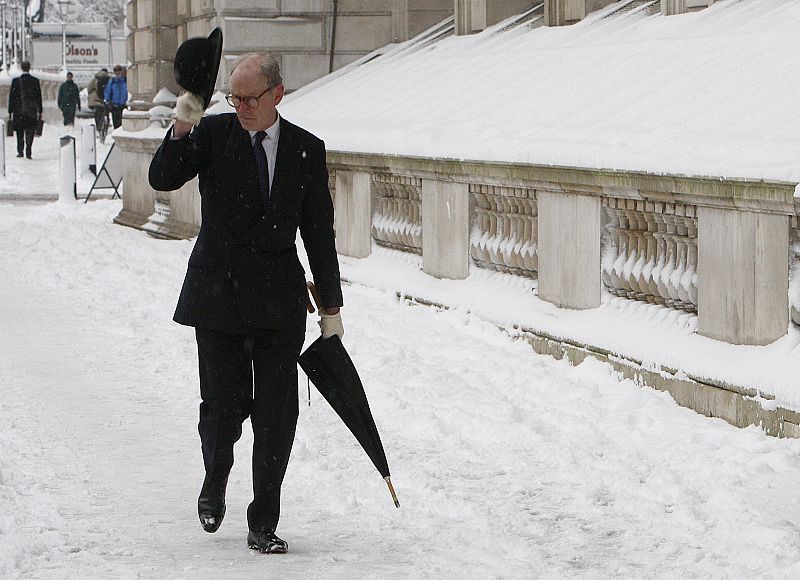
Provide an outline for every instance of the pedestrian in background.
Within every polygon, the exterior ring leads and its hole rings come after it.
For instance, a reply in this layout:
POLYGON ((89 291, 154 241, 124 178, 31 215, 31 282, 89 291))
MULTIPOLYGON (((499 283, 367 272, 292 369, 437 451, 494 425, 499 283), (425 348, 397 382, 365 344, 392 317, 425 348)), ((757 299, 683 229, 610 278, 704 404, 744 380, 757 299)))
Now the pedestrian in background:
POLYGON ((73 80, 73 74, 67 71, 66 80, 60 87, 57 102, 59 108, 62 112, 63 116, 63 122, 65 126, 70 126, 74 124, 76 109, 81 109, 80 100, 79 89, 73 80))
POLYGON ((104 92, 104 98, 110 109, 112 116, 112 121, 114 129, 120 127, 122 123, 122 112, 126 105, 128 97, 127 83, 126 78, 123 74, 123 69, 121 65, 115 65, 113 69, 114 75, 107 83, 104 92))
POLYGON ((17 157, 22 157, 24 153, 28 159, 32 159, 32 146, 37 122, 42 119, 42 98, 39 80, 30 74, 31 65, 29 61, 22 61, 20 66, 23 72, 21 76, 13 79, 9 94, 8 111, 11 116, 17 139, 17 157))

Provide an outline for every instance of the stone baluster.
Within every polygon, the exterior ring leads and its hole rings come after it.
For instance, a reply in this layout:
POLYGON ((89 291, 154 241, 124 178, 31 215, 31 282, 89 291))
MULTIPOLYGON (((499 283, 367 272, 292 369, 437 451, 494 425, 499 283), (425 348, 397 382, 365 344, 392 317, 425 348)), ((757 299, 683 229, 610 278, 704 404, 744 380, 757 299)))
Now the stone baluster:
POLYGON ((520 248, 520 253, 522 257, 523 269, 522 273, 538 271, 538 260, 537 249, 538 243, 537 208, 535 198, 531 190, 531 196, 525 198, 525 228, 523 242, 520 248))
POLYGON ((470 193, 475 201, 475 217, 470 237, 470 254, 478 266, 505 272, 534 277, 538 265, 536 253, 537 247, 537 234, 535 196, 528 193, 526 189, 490 186, 479 184, 470 184, 470 193))
MULTIPOLYGON (((670 212, 663 215, 666 227, 666 232, 664 238, 666 245, 666 262, 661 272, 660 278, 658 282, 660 292, 665 300, 665 305, 671 308, 675 306, 675 301, 680 299, 676 290, 670 285, 670 278, 676 267, 677 261, 677 252, 676 229, 674 217, 670 212)), ((674 207, 673 203, 668 205, 674 207)))
POLYGON ((638 300, 645 301, 649 291, 642 273, 647 262, 648 235, 647 228, 647 223, 644 217, 643 206, 641 201, 637 201, 637 206, 638 210, 633 215, 636 226, 635 233, 637 249, 637 258, 631 269, 632 284, 636 285, 638 291, 635 297, 638 300))
POLYGON ((489 230, 491 222, 489 203, 486 195, 482 193, 472 193, 475 200, 475 211, 474 222, 470 237, 470 254, 475 262, 480 265, 488 260, 488 254, 485 249, 488 238, 490 234, 489 230))
MULTIPOLYGON (((790 274, 789 295, 790 317, 794 323, 800 325, 800 279, 800 244, 800 218, 796 214, 790 217, 790 274)), ((797 211, 797 205, 794 210, 797 211)))
POLYGON ((625 256, 625 245, 626 239, 624 214, 622 210, 617 209, 618 202, 625 202, 611 197, 607 209, 608 221, 606 228, 610 234, 610 244, 603 257, 602 264, 601 277, 611 293, 621 297, 626 297, 626 292, 617 273, 617 262, 624 262, 625 256))
POLYGON ((496 229, 494 233, 491 246, 489 247, 490 259, 492 263, 500 265, 504 264, 502 256, 500 252, 500 246, 506 234, 508 226, 507 219, 508 213, 507 209, 503 207, 503 200, 496 197, 494 197, 495 204, 497 208, 496 215, 496 229))
POLYGON ((618 290, 618 296, 625 297, 631 292, 631 288, 625 277, 623 270, 629 256, 630 251, 629 246, 630 238, 628 234, 629 225, 624 210, 618 209, 617 216, 619 220, 618 255, 611 269, 611 276, 612 282, 618 290))
POLYGON ((646 238, 647 242, 645 259, 645 263, 642 268, 641 281, 641 285, 645 290, 646 295, 645 300, 650 303, 657 303, 658 289, 653 276, 653 271, 656 266, 658 259, 658 241, 654 235, 658 230, 658 226, 655 215, 652 210, 652 204, 649 204, 651 209, 642 213, 646 223, 645 227, 647 232, 646 238))
POLYGON ((658 233, 656 235, 658 242, 658 260, 653 272, 653 278, 656 289, 657 303, 661 305, 665 305, 670 296, 662 282, 662 276, 668 264, 669 248, 667 219, 663 211, 665 204, 659 204, 659 211, 656 215, 658 226, 658 233))
POLYGON ((507 234, 499 246, 503 262, 510 271, 514 271, 518 269, 518 265, 514 248, 519 238, 519 209, 518 205, 513 197, 504 197, 503 200, 504 209, 509 213, 506 214, 508 227, 507 234))
POLYGON ((681 286, 681 281, 686 270, 688 259, 688 249, 687 230, 685 218, 677 214, 674 219, 676 224, 676 267, 670 276, 669 283, 674 290, 678 297, 675 304, 675 308, 687 309, 690 303, 688 291, 681 286))
POLYGON ((422 237, 419 192, 421 188, 421 180, 417 178, 377 173, 373 177, 374 189, 376 200, 376 210, 373 218, 372 235, 378 244, 392 248, 421 254, 422 246, 422 237))
POLYGON ((604 218, 604 222, 603 226, 606 231, 601 240, 602 245, 601 260, 601 280, 608 290, 612 295, 615 291, 612 281, 610 271, 617 256, 618 252, 618 232, 617 221, 614 207, 613 209, 614 198, 604 198, 603 202, 604 218))

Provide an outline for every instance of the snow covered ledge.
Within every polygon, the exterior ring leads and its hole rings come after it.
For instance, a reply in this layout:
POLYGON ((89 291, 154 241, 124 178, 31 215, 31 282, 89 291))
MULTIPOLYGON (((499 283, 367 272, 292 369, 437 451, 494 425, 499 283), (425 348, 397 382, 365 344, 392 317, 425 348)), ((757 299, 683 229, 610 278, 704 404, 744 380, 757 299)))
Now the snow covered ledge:
MULTIPOLYGON (((539 297, 563 308, 593 308, 600 304, 601 278, 614 294, 698 314, 698 334, 733 344, 766 345, 788 333, 788 236, 790 216, 794 216, 794 183, 652 174, 636 172, 364 154, 329 151, 329 162, 337 188, 337 208, 356 195, 370 200, 371 211, 337 213, 337 232, 365 231, 368 215, 375 242, 397 249, 419 253, 417 245, 421 239, 424 271, 442 278, 462 278, 460 247, 469 246, 474 264, 512 273, 524 272, 523 248, 533 248, 538 260, 539 297), (474 198, 469 205, 471 232, 452 230, 451 212, 427 209, 437 207, 433 197, 438 189, 425 183, 457 184, 474 198), (618 236, 607 243, 612 258, 600 268, 602 222, 618 236), (429 235, 448 238, 447 243, 426 244, 429 235), (609 224, 617 211, 619 224, 609 224), (345 176, 358 173, 358 181, 345 176), (482 226, 482 215, 491 218, 482 226)), ((364 258, 363 243, 358 254, 349 254, 343 245, 340 253, 364 258)))

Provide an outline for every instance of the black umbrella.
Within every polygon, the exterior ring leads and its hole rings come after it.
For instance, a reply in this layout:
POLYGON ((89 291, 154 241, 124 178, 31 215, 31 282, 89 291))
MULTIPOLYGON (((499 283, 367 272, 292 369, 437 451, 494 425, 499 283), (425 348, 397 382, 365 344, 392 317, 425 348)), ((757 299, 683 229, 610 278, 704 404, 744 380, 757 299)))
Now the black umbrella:
MULTIPOLYGON (((361 380, 350 358, 339 337, 335 335, 327 339, 319 338, 310 345, 300 356, 298 362, 310 380, 332 407, 356 438, 386 482, 395 504, 399 509, 399 502, 391 482, 387 460, 361 380)), ((315 290, 309 282, 309 287, 319 308, 319 301, 315 290)))

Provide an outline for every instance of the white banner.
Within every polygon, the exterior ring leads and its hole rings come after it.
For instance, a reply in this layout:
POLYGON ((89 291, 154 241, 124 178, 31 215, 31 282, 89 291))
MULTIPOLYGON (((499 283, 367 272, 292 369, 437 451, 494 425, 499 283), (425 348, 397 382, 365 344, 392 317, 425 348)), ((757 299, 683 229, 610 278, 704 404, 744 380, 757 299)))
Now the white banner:
MULTIPOLYGON (((67 67, 90 66, 97 68, 125 62, 125 38, 112 38, 110 44, 107 40, 85 39, 67 39, 65 52, 67 67)), ((32 40, 32 61, 37 68, 62 65, 62 43, 60 38, 49 38, 37 38, 32 40)))

